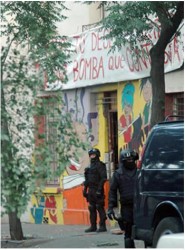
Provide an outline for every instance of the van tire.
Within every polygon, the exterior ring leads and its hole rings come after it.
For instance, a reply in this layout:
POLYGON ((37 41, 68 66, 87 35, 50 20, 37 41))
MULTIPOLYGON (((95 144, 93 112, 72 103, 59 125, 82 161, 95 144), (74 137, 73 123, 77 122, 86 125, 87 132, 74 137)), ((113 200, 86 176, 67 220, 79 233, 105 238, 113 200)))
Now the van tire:
POLYGON ((176 233, 183 232, 183 227, 182 223, 180 219, 176 217, 167 217, 163 219, 162 219, 157 226, 154 232, 153 240, 153 244, 152 247, 156 248, 159 239, 162 235, 176 233))

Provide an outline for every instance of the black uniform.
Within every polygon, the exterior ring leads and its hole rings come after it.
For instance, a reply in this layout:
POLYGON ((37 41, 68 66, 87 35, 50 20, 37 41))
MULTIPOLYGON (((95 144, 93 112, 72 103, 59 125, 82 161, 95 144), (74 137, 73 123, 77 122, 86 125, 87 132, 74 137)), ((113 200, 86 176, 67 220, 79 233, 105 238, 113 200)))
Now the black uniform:
POLYGON ((106 231, 105 220, 106 222, 106 215, 104 207, 105 205, 104 184, 107 179, 106 166, 103 162, 100 161, 98 155, 96 158, 92 159, 91 160, 90 166, 85 169, 85 174, 84 172, 85 177, 84 188, 83 194, 86 198, 89 203, 90 220, 91 226, 90 228, 85 231, 87 232, 91 232, 95 231, 100 232, 106 231), (98 211, 100 219, 100 227, 97 231, 97 211, 98 211))
MULTIPOLYGON (((115 218, 114 217, 114 213, 113 208, 117 206, 117 191, 119 191, 120 197, 121 213, 122 223, 119 223, 122 225, 121 229, 125 231, 125 248, 134 248, 134 242, 131 238, 132 229, 133 221, 133 207, 134 189, 136 177, 136 171, 137 171, 136 167, 135 160, 138 156, 134 156, 132 161, 128 161, 124 159, 120 160, 119 168, 114 173, 111 182, 109 194, 109 200, 108 217, 111 219, 115 218)), ((128 152, 125 149, 124 152, 128 152)))

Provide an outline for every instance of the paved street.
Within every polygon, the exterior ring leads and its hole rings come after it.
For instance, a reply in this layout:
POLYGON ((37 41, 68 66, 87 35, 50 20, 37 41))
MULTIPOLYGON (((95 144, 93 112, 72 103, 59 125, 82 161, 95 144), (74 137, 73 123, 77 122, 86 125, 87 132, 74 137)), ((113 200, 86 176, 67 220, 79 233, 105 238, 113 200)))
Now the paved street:
MULTIPOLYGON (((112 233, 109 227, 108 231, 103 233, 84 233, 84 230, 88 227, 83 225, 60 225, 34 224, 24 223, 22 224, 24 235, 29 239, 21 242, 9 242, 11 241, 6 242, 6 240, 9 236, 9 224, 2 224, 1 227, 2 244, 1 248, 124 248, 124 244, 123 235, 118 235, 112 234, 112 233)), ((143 242, 139 241, 136 241, 136 248, 144 248, 143 242)))

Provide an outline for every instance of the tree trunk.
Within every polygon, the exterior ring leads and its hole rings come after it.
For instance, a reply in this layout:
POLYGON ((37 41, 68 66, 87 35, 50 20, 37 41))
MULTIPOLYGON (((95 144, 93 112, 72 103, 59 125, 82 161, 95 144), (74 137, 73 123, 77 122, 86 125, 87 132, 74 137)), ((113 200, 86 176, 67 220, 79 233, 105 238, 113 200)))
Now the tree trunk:
MULTIPOLYGON (((153 47, 150 52, 151 60, 151 73, 152 85, 153 95, 152 106, 151 123, 151 127, 152 127, 157 123, 163 121, 165 117, 165 87, 164 64, 164 55, 166 47, 172 38, 175 33, 176 33, 179 26, 184 18, 184 1, 179 1, 177 7, 177 9, 175 15, 171 18, 170 22, 166 22, 163 18, 160 19, 161 25, 161 31, 160 36, 157 43, 153 47)), ((157 10, 158 17, 163 16, 163 9, 161 13, 161 10, 160 5, 157 9, 157 10)))
POLYGON ((164 69, 164 51, 161 50, 158 45, 156 45, 151 49, 150 53, 151 59, 151 71, 152 87, 153 97, 152 102, 151 121, 151 127, 152 127, 157 123, 163 121, 164 121, 165 115, 165 88, 164 69))
MULTIPOLYGON (((9 212, 8 216, 9 218, 10 237, 11 237, 12 240, 23 240, 23 233, 20 219, 17 217, 17 213, 15 212, 9 212)), ((10 140, 9 126, 8 128, 7 114, 5 102, 4 91, 2 86, 1 91, 1 106, 2 116, 1 125, 2 133, 6 135, 10 140)), ((13 156, 11 148, 8 144, 10 142, 6 140, 3 140, 1 146, 2 146, 2 150, 4 158, 5 168, 8 161, 11 162, 13 161, 13 156), (6 151, 6 155, 5 153, 6 151)), ((6 175, 11 174, 6 172, 5 172, 3 168, 2 170, 2 175, 4 178, 8 178, 8 176, 6 175)), ((7 203, 11 206, 11 201, 8 196, 6 199, 7 203)), ((14 192, 14 191, 15 190, 11 191, 14 192)))
POLYGON ((22 240, 24 239, 23 234, 21 222, 19 218, 18 219, 17 214, 16 212, 12 212, 8 214, 9 218, 10 235, 10 236, 12 240, 22 240))

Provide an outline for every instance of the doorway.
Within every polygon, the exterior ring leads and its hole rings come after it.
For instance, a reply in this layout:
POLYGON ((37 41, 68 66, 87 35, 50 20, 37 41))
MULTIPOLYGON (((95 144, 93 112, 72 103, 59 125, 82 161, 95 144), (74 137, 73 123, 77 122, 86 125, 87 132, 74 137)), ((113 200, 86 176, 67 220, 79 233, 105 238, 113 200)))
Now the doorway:
POLYGON ((117 93, 116 91, 112 91, 110 92, 104 92, 104 98, 103 102, 104 108, 104 116, 106 117, 107 121, 107 132, 108 152, 109 174, 109 178, 111 178, 112 174, 118 167, 118 124, 117 105, 117 93))
POLYGON ((108 132, 109 130, 108 137, 108 142, 109 152, 111 152, 111 156, 110 159, 113 166, 112 167, 112 171, 115 171, 117 169, 118 165, 118 126, 117 111, 111 111, 110 109, 108 117, 108 132))

